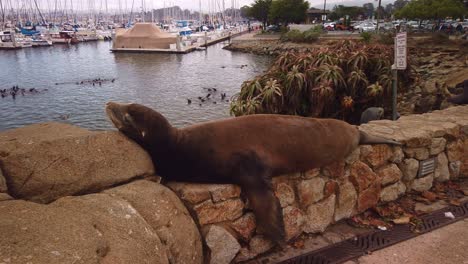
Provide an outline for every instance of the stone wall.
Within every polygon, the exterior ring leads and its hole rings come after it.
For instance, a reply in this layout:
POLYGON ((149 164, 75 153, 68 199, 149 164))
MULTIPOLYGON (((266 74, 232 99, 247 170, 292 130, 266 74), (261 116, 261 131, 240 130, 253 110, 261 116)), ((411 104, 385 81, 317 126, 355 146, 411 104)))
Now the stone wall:
MULTIPOLYGON (((48 123, 25 127, 0 133, 0 240, 0 260, 13 263, 36 262, 44 263, 87 262, 164 263, 227 263, 248 260, 270 249, 275 245, 263 236, 261 228, 257 228, 253 214, 239 187, 234 185, 213 185, 169 183, 168 188, 159 184, 149 157, 140 147, 116 132, 92 132, 66 124, 48 123)), ((429 189, 435 181, 444 181, 468 176, 468 105, 422 115, 402 117, 399 121, 378 121, 359 127, 369 133, 395 139, 405 144, 402 148, 383 145, 361 146, 348 157, 327 167, 273 178, 273 186, 282 206, 287 238, 291 240, 303 233, 323 232, 330 224, 356 214, 381 203, 394 200, 409 190, 423 191, 429 189), (433 157, 437 164, 435 171, 426 175, 419 175, 420 162, 433 157)))
MULTIPOLYGON (((359 128, 371 134, 395 139, 405 144, 402 148, 385 145, 362 145, 348 157, 327 167, 296 174, 273 178, 273 185, 282 207, 288 240, 298 237, 302 233, 314 233, 323 232, 330 224, 364 211, 378 204, 394 200, 403 194, 412 190, 421 191, 430 189, 435 181, 445 181, 462 177, 468 177, 468 105, 420 115, 406 116, 395 122, 386 120, 372 122, 359 128), (437 165, 434 173, 419 176, 420 162, 434 157, 437 165)), ((248 202, 243 199, 239 187, 232 185, 209 185, 172 183, 168 186, 176 192, 189 209, 201 228, 206 243, 211 253, 211 263, 224 263, 244 261, 252 258, 271 249, 275 245, 262 236, 261 231, 257 229, 254 216, 248 206, 248 202)))

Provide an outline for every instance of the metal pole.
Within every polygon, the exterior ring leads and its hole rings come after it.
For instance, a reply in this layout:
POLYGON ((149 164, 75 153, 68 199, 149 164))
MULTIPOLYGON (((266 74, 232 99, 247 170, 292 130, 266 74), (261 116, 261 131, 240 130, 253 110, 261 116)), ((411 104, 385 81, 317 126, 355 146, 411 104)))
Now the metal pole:
POLYGON ((392 114, 393 120, 397 120, 397 95, 398 77, 398 70, 396 69, 392 69, 393 78, 392 87, 393 85, 392 94, 392 114))
POLYGON ((377 12, 377 26, 376 30, 378 34, 379 32, 379 23, 380 17, 381 11, 380 13, 381 7, 381 0, 379 0, 379 2, 377 12))
POLYGON ((324 0, 324 3, 323 16, 322 18, 324 18, 323 21, 324 24, 326 20, 326 0, 324 0))

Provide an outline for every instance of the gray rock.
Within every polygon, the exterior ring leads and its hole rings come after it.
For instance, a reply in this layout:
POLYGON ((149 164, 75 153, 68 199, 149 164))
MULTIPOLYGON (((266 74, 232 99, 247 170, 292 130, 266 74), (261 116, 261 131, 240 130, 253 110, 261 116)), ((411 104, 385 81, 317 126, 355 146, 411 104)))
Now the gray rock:
POLYGON ((455 179, 459 178, 460 174, 461 166, 461 161, 456 161, 454 162, 450 162, 449 165, 450 179, 455 179))
POLYGON ((410 158, 414 158, 418 160, 424 160, 429 158, 429 150, 426 148, 405 148, 404 151, 407 157, 410 158))
POLYGON ((345 162, 346 164, 350 165, 359 160, 361 154, 360 149, 361 148, 356 148, 351 154, 346 157, 345 162))
POLYGON ((322 232, 332 223, 334 214, 336 195, 332 195, 320 202, 313 204, 309 206, 305 215, 306 217, 306 221, 304 225, 304 231, 308 233, 313 233, 322 232))
POLYGON ((446 201, 440 200, 428 205, 428 204, 419 203, 419 202, 415 204, 415 211, 417 212, 428 213, 445 208, 448 205, 446 201))
POLYGON ((421 192, 429 190, 432 187, 434 178, 434 173, 433 173, 429 175, 424 177, 425 178, 419 178, 414 180, 411 185, 411 189, 416 191, 421 192))
POLYGON ((397 183, 391 185, 387 187, 383 188, 380 194, 380 200, 383 202, 387 202, 396 200, 398 197, 406 192, 406 185, 401 182, 397 182, 397 183))
POLYGON ((430 149, 430 155, 437 155, 445 150, 446 144, 446 139, 444 138, 434 138, 433 137, 432 142, 430 149))
POLYGON ((305 218, 302 211, 299 209, 293 206, 289 206, 283 209, 283 217, 285 228, 286 237, 286 241, 288 241, 298 236, 302 233, 303 225, 305 221, 305 218))
POLYGON ((404 160, 405 156, 402 147, 394 147, 393 154, 393 155, 390 161, 393 163, 399 164, 400 163, 404 160))
POLYGON ((316 177, 309 180, 305 180, 299 183, 298 182, 297 188, 299 201, 302 206, 306 207, 318 201, 323 198, 324 194, 323 191, 324 193, 325 180, 320 177, 316 177))
POLYGON ((234 263, 243 262, 254 258, 260 254, 264 253, 273 248, 274 244, 273 242, 267 239, 263 236, 262 235, 258 235, 254 237, 253 237, 249 244, 249 248, 242 248, 239 253, 237 257, 235 258, 234 263))
POLYGON ((294 191, 289 184, 285 183, 279 183, 276 187, 275 194, 279 200, 280 204, 282 208, 286 207, 289 205, 293 204, 295 200, 295 196, 294 191))
POLYGON ((436 169, 435 172, 435 179, 438 181, 447 181, 450 179, 450 175, 448 163, 448 160, 445 154, 446 153, 440 153, 437 157, 436 161, 437 163, 436 169))
POLYGON ((235 257, 241 248, 241 247, 236 238, 231 235, 227 230, 222 227, 215 225, 209 226, 205 239, 206 243, 210 250, 211 256, 210 263, 217 264, 229 264, 235 257))
POLYGON ((415 159, 405 159, 402 163, 398 165, 400 169, 403 173, 403 180, 407 182, 409 182, 416 178, 419 168, 419 161, 418 161, 415 159))
POLYGON ((390 164, 381 168, 376 171, 377 175, 382 179, 382 186, 386 186, 397 182, 402 178, 402 173, 396 164, 390 164))
POLYGON ((356 190, 351 182, 346 181, 343 183, 339 184, 339 189, 337 197, 337 202, 335 211, 334 215, 334 219, 336 222, 342 219, 352 216, 355 210, 355 206, 357 201, 357 194, 356 190))

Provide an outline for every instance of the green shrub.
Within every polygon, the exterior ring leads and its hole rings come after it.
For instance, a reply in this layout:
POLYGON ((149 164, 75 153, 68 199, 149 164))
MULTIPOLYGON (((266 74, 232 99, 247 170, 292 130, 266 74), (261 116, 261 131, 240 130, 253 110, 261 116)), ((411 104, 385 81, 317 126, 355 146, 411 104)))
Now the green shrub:
POLYGON ((289 41, 297 43, 302 43, 304 42, 309 43, 317 41, 319 37, 321 32, 321 28, 317 27, 315 27, 303 32, 302 32, 298 30, 292 30, 283 34, 281 38, 282 41, 289 41))
POLYGON ((360 36, 363 42, 364 41, 366 43, 370 43, 370 42, 372 38, 372 34, 369 32, 362 32, 360 35, 360 36))
POLYGON ((319 39, 320 33, 315 31, 312 31, 308 30, 303 33, 304 37, 304 41, 309 43, 317 41, 319 39))
POLYGON ((439 32, 434 32, 431 37, 434 42, 440 43, 444 43, 449 41, 449 35, 443 32, 437 31, 439 32))
POLYGON ((283 33, 282 40, 285 41, 297 42, 299 43, 304 41, 304 35, 301 31, 297 30, 292 30, 288 32, 284 34, 283 33))
POLYGON ((395 34, 388 32, 390 33, 382 33, 378 35, 378 41, 380 44, 389 45, 393 45, 394 43, 395 34))

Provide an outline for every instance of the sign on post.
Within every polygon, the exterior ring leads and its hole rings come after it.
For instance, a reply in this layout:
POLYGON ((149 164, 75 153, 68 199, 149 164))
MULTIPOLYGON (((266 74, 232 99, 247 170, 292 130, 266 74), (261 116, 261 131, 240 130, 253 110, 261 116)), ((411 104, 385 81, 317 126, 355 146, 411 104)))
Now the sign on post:
POLYGON ((396 34, 395 41, 395 48, 394 46, 395 52, 394 65, 392 65, 393 78, 392 101, 393 111, 392 115, 394 120, 396 120, 398 115, 397 110, 397 97, 398 75, 398 70, 405 70, 407 67, 407 32, 402 32, 396 34))
POLYGON ((407 33, 405 32, 400 32, 402 33, 397 33, 395 40, 395 69, 398 70, 405 70, 407 67, 407 33))

